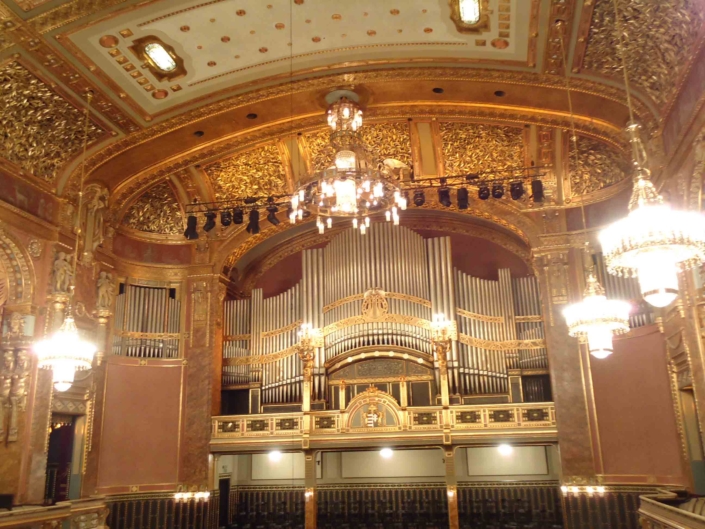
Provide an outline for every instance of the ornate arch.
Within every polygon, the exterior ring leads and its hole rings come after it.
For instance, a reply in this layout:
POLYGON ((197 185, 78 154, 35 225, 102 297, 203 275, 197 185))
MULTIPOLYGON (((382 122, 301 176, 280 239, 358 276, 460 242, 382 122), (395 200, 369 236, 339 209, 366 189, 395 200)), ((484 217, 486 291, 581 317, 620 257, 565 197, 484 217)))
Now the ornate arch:
POLYGON ((2 273, 5 273, 4 286, 6 288, 5 299, 7 305, 15 305, 30 304, 32 300, 34 285, 34 276, 31 261, 15 240, 0 225, 0 267, 4 271, 0 273, 0 283, 2 283, 2 273))

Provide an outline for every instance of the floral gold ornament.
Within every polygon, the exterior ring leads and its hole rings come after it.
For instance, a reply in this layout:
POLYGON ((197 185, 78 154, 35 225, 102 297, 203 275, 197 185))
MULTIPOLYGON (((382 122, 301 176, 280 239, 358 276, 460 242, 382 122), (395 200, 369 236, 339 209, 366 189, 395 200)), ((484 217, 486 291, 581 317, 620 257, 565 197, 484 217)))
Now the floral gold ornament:
POLYGON ((647 302, 656 307, 665 307, 676 299, 679 290, 678 273, 698 266, 705 261, 705 217, 701 212, 678 210, 664 203, 650 179, 646 153, 639 133, 640 129, 634 118, 622 23, 617 0, 613 0, 614 18, 620 41, 620 53, 630 118, 627 128, 632 148, 633 165, 635 170, 634 185, 627 216, 602 231, 599 236, 608 272, 615 275, 638 278, 642 295, 647 302))
MULTIPOLYGON (((48 338, 35 344, 34 348, 38 358, 38 364, 40 368, 51 370, 54 389, 59 392, 67 391, 73 383, 76 372, 90 369, 97 349, 93 344, 82 339, 75 324, 72 307, 75 291, 75 282, 79 252, 83 234, 83 225, 82 220, 86 153, 89 136, 89 121, 92 93, 88 92, 84 123, 84 135, 81 176, 78 197, 78 211, 76 217, 76 238, 74 244, 74 252, 71 259, 65 258, 58 259, 54 264, 59 263, 62 267, 57 278, 55 273, 54 290, 59 293, 68 291, 68 304, 64 320, 60 328, 48 338)), ((60 251, 59 258, 64 253, 60 251)))

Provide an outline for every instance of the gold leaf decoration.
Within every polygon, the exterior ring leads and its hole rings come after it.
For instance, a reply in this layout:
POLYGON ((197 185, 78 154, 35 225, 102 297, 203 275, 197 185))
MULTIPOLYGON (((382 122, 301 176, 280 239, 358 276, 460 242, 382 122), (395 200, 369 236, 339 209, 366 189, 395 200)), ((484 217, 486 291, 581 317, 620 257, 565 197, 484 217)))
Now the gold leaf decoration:
POLYGON ((205 170, 211 180, 217 200, 226 200, 239 197, 279 195, 286 193, 285 173, 277 147, 273 143, 257 148, 208 165, 205 170))
MULTIPOLYGON (((634 84, 643 90, 658 104, 663 105, 672 98, 677 87, 675 81, 687 65, 691 50, 705 19, 705 3, 700 0, 683 0, 631 1, 619 0, 618 5, 623 30, 626 34, 626 61, 630 78, 634 84)), ((619 52, 619 41, 615 26, 613 0, 597 0, 594 9, 583 68, 621 79, 623 74, 619 52)))
POLYGON ((130 228, 144 232, 162 234, 181 234, 184 229, 183 214, 177 198, 169 184, 164 181, 152 187, 146 191, 131 205, 121 223, 130 228))
MULTIPOLYGON (((73 106, 17 62, 10 62, 0 70, 0 155, 38 177, 48 182, 54 181, 60 168, 73 157, 81 152, 84 138, 84 117, 82 111, 73 106)), ((89 122, 89 142, 93 142, 101 136, 103 131, 93 123, 89 122)))
MULTIPOLYGON (((620 151, 613 147, 604 143, 581 135, 577 141, 577 157, 571 154, 571 192, 574 197, 600 190, 623 180, 627 175, 626 171, 629 162, 620 151)), ((571 149, 573 148, 571 141, 571 149)))
POLYGON ((452 122, 439 123, 443 150, 445 173, 449 175, 457 175, 490 170, 494 171, 525 166, 523 129, 514 127, 472 123, 452 122))
MULTIPOLYGON (((404 122, 384 122, 380 123, 365 123, 360 132, 362 142, 370 157, 370 161, 375 165, 386 159, 396 159, 408 165, 411 165, 411 144, 408 124, 404 122)), ((314 170, 319 171, 330 167, 333 163, 335 151, 330 144, 330 129, 327 128, 305 135, 305 139, 314 170)))

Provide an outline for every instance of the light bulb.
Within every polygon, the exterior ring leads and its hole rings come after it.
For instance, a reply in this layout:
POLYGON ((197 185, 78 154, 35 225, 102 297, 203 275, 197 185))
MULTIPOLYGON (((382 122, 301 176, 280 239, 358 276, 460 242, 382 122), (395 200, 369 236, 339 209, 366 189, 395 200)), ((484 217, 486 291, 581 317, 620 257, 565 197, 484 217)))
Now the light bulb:
POLYGON ((282 453, 279 451, 274 450, 276 451, 273 451, 269 452, 268 457, 271 462, 276 462, 274 463, 281 461, 282 457, 282 453))
POLYGON ((385 214, 386 221, 389 222, 391 219, 391 213, 390 211, 386 211, 385 214))
POLYGON ((383 448, 380 452, 380 456, 385 459, 390 459, 393 455, 393 450, 390 448, 383 448))
POLYGON ((512 446, 507 444, 502 444, 497 447, 497 449, 500 454, 501 455, 505 457, 512 455, 514 450, 512 446))
POLYGON ((330 229, 332 226, 332 219, 333 218, 329 217, 326 219, 327 227, 330 229))
POLYGON ((607 326, 597 326, 593 328, 590 328, 587 332, 588 347, 590 354, 599 359, 605 359, 613 353, 613 345, 612 332, 607 326))

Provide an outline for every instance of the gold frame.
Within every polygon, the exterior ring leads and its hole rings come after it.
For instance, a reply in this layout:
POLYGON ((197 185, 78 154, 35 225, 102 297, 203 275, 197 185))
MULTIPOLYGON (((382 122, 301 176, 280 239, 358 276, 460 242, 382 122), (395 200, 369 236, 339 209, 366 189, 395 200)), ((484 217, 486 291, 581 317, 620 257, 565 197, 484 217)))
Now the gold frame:
POLYGON ((153 34, 133 40, 132 44, 128 48, 150 71, 155 78, 160 82, 168 81, 171 82, 186 76, 187 72, 184 65, 184 60, 176 52, 172 46, 164 42, 158 37, 153 34), (158 67, 149 55, 144 51, 149 44, 158 44, 164 48, 176 64, 176 68, 171 72, 167 72, 158 67))
POLYGON ((460 0, 449 0, 449 3, 451 11, 451 19, 454 23, 458 32, 465 34, 479 34, 490 30, 489 4, 489 0, 479 0, 480 16, 478 22, 471 24, 466 23, 462 20, 460 12, 460 0))

